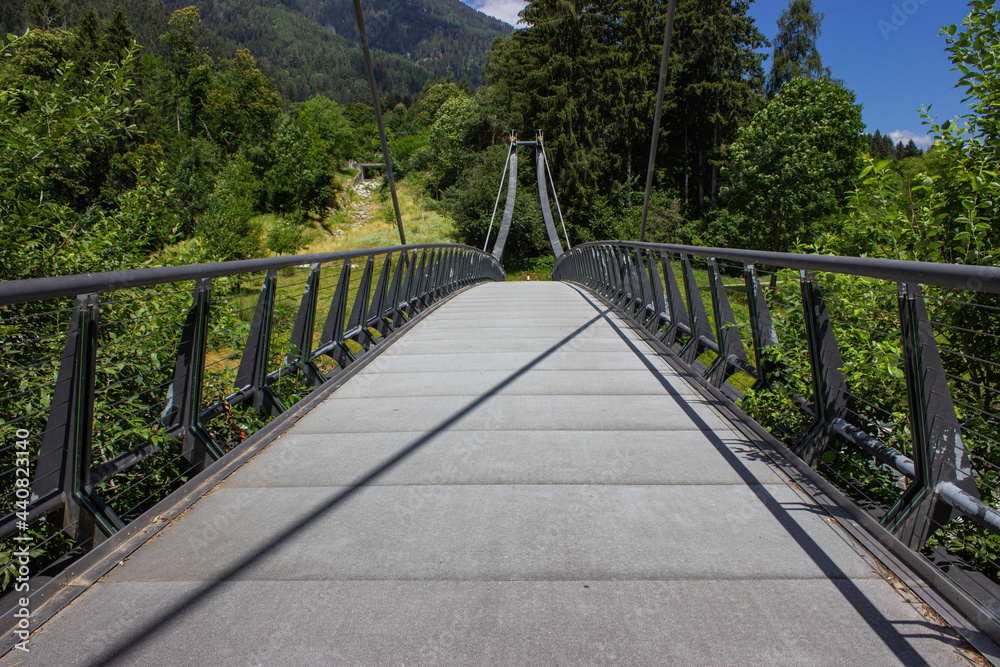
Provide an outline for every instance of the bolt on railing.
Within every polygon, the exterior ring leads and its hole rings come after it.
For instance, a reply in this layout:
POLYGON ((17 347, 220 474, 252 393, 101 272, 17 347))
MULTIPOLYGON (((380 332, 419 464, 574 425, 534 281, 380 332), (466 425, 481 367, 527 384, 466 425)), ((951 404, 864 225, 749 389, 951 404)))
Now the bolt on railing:
POLYGON ((490 255, 463 245, 421 244, 344 252, 16 281, 0 283, 0 421, 4 438, 0 448, 0 553, 13 551, 14 539, 28 535, 34 555, 31 575, 48 574, 116 532, 255 431, 259 427, 393 337, 421 312, 458 290, 485 280, 503 280, 503 269, 490 255))

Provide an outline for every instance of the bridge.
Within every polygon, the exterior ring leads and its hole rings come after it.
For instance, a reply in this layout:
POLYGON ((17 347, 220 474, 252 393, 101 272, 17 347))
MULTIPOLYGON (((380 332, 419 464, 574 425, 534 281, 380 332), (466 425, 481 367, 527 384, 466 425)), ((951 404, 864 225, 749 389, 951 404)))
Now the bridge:
MULTIPOLYGON (((465 246, 424 245, 14 282, 0 285, 5 344, 3 397, 5 512, 0 527, 13 567, 4 602, 5 665, 474 663, 954 664, 997 659, 994 582, 931 541, 958 518, 987 530, 998 524, 987 464, 973 447, 987 427, 969 419, 960 377, 953 376, 937 304, 961 291, 966 305, 1000 290, 998 269, 604 241, 575 247, 559 258, 551 282, 507 282, 495 257, 465 246), (909 409, 906 447, 867 410, 838 343, 845 303, 869 316, 893 302, 902 376, 877 391, 899 391, 909 409), (769 408, 796 438, 748 417, 753 401, 784 381, 789 400, 769 408), (777 352, 802 359, 812 386, 796 386, 777 352)), ((978 304, 980 337, 993 335, 995 311, 978 304)))

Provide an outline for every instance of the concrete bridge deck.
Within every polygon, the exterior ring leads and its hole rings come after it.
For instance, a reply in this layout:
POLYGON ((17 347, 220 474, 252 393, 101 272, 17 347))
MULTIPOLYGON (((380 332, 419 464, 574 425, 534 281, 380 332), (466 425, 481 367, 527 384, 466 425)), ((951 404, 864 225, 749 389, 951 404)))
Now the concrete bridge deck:
POLYGON ((144 664, 149 665, 530 664, 702 664, 873 665, 966 664, 954 636, 920 614, 919 605, 880 576, 871 557, 623 322, 579 289, 561 283, 501 283, 469 289, 447 302, 33 635, 30 654, 12 651, 2 665, 144 664))

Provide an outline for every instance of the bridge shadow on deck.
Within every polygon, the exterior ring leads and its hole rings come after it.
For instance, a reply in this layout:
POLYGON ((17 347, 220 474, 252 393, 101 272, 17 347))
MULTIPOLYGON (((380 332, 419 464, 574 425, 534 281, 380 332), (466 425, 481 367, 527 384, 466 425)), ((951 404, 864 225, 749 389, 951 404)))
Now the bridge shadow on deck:
MULTIPOLYGON (((896 622, 890 622, 796 521, 788 512, 788 508, 773 497, 764 485, 758 484, 755 477, 735 454, 677 391, 669 381, 611 318, 607 316, 609 311, 593 301, 584 290, 573 286, 590 305, 595 308, 628 347, 674 399, 691 420, 698 426, 719 453, 752 491, 758 499, 837 588, 847 602, 851 604, 868 625, 903 663, 909 665, 928 665, 909 645, 895 626, 896 622)), ((938 635, 939 628, 928 622, 918 624, 930 630, 934 629, 934 636, 938 635)), ((825 514, 822 509, 812 506, 809 511, 825 514)), ((956 646, 962 645, 956 637, 952 643, 956 646)), ((905 635, 909 637, 918 637, 923 635, 905 635)))
MULTIPOLYGON (((193 608, 207 601, 227 583, 234 580, 266 556, 386 474, 437 437, 501 392, 596 323, 606 321, 703 433, 760 501, 831 582, 899 660, 907 665, 924 665, 928 664, 907 644, 906 638, 923 636, 918 634, 904 635, 894 626, 901 622, 888 620, 817 544, 788 512, 788 508, 775 499, 717 434, 712 431, 687 400, 651 362, 609 315, 612 311, 602 308, 585 293, 579 290, 584 299, 598 312, 594 317, 429 431, 331 497, 320 506, 285 529, 262 546, 174 605, 145 627, 122 639, 89 664, 102 665, 124 660, 155 637, 167 630, 193 608)), ((931 630, 931 623, 918 624, 931 630)))

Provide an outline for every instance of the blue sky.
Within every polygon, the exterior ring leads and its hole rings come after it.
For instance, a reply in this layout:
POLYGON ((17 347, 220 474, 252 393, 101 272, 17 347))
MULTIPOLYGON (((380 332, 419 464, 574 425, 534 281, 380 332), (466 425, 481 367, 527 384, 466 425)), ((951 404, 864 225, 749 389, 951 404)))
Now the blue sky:
MULTIPOLYGON (((894 138, 905 140, 912 138, 925 147, 931 143, 916 111, 921 105, 934 105, 930 113, 942 120, 954 117, 964 111, 961 92, 954 88, 958 75, 950 70, 943 38, 937 35, 941 27, 948 24, 960 24, 969 11, 965 0, 814 0, 814 8, 825 15, 818 47, 825 65, 831 68, 833 76, 842 80, 855 91, 864 111, 864 120, 870 132, 893 133, 894 138)), ((758 0, 749 10, 760 30, 770 39, 777 31, 776 20, 788 4, 787 0, 758 0)), ((517 20, 517 13, 527 4, 521 0, 464 0, 467 4, 514 25, 517 20)))

